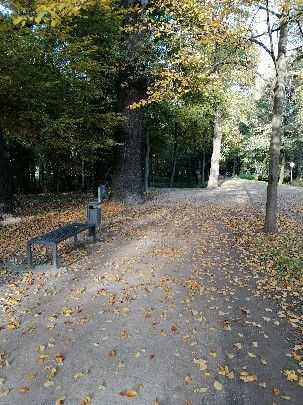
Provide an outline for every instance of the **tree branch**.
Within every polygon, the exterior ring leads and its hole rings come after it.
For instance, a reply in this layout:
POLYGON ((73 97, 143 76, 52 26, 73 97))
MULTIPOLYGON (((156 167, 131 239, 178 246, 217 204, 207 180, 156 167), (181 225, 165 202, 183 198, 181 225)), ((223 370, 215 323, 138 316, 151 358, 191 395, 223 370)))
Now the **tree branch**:
POLYGON ((278 13, 273 10, 270 10, 268 6, 268 1, 266 1, 266 6, 260 5, 259 4, 259 9, 266 11, 266 12, 275 16, 278 18, 281 18, 283 14, 282 13, 278 13))
POLYGON ((275 57, 275 56, 272 52, 270 48, 268 48, 265 44, 253 37, 249 38, 250 41, 255 43, 262 47, 270 56, 272 59, 275 65, 276 62, 275 57))
POLYGON ((274 48, 272 35, 272 31, 270 23, 270 12, 269 7, 268 0, 266 0, 266 5, 267 21, 267 25, 268 33, 270 41, 270 54, 274 62, 275 67, 276 69, 276 58, 274 52, 274 48))

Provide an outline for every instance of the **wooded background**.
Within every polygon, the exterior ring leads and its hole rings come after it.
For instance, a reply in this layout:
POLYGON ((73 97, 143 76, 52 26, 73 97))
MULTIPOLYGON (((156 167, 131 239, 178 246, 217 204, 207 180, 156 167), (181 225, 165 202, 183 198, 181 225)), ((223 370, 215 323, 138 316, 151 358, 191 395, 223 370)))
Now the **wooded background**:
POLYGON ((14 194, 89 191, 103 183, 110 187, 112 200, 135 203, 142 201, 144 192, 149 187, 218 187, 218 174, 268 181, 268 212, 275 214, 269 219, 268 230, 275 230, 277 182, 290 182, 290 162, 294 162, 293 184, 303 184, 302 89, 302 0, 282 2, 242 0, 184 1, 91 0, 87 1, 66 0, 62 1, 22 0, 17 1, 1 1, 0 22, 0 202, 2 214, 14 212, 14 194), (272 74, 262 72, 261 48, 272 60, 272 74))

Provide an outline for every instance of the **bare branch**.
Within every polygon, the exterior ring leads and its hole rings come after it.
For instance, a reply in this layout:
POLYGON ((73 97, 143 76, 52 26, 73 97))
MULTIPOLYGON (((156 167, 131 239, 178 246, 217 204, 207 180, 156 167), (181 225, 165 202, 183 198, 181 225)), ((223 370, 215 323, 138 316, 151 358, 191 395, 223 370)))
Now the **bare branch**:
POLYGON ((266 0, 266 4, 267 20, 267 25, 268 33, 270 41, 270 54, 274 62, 275 67, 276 69, 276 58, 274 52, 274 47, 273 43, 272 30, 270 22, 270 14, 268 0, 266 0))
POLYGON ((272 59, 275 65, 276 61, 275 56, 272 52, 270 48, 268 48, 265 44, 253 37, 249 38, 250 41, 255 43, 262 47, 269 55, 272 59))
POLYGON ((280 18, 284 15, 282 13, 278 13, 273 10, 270 10, 268 6, 268 2, 267 0, 266 5, 267 6, 259 5, 259 9, 263 10, 267 12, 272 15, 277 16, 275 17, 280 18))
POLYGON ((301 25, 299 21, 297 21, 297 26, 298 24, 299 31, 302 37, 303 37, 303 31, 301 25))

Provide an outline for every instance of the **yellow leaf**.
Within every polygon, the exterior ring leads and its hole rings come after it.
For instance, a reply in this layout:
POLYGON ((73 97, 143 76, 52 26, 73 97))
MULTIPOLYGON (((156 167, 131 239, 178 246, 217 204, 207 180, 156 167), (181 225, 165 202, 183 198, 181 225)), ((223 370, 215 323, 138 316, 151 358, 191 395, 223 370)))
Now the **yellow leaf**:
POLYGON ((85 405, 90 403, 91 402, 91 398, 87 396, 88 397, 86 397, 82 400, 80 405, 85 405))
POLYGON ((23 16, 20 16, 13 18, 13 24, 16 25, 17 25, 24 21, 25 17, 23 16))
POLYGON ((202 371, 207 369, 207 361, 202 359, 194 359, 194 363, 199 365, 200 370, 202 371))
POLYGON ((303 386, 303 377, 299 377, 299 381, 298 383, 302 388, 303 386))
POLYGON ((55 405, 64 405, 64 404, 66 397, 67 396, 63 396, 59 398, 56 400, 56 401, 55 405))
POLYGON ((49 380, 44 383, 44 387, 48 388, 54 385, 54 382, 49 380))
POLYGON ((32 374, 27 376, 27 380, 31 381, 35 379, 36 378, 36 374, 32 374))
POLYGON ((223 389, 223 385, 217 381, 215 381, 214 384, 215 389, 218 390, 222 390, 223 389))
POLYGON ((83 377, 84 374, 81 372, 77 373, 76 373, 74 377, 75 381, 76 380, 80 378, 83 377))
POLYGON ((286 400, 290 400, 292 398, 289 396, 285 395, 281 395, 281 399, 282 398, 286 400))
POLYGON ((136 397, 138 395, 137 391, 133 390, 131 390, 127 392, 127 396, 130 397, 136 397))
POLYGON ((194 392, 197 393, 204 393, 208 391, 208 388, 201 387, 201 388, 194 389, 194 392))
POLYGON ((284 370, 284 374, 287 378, 287 380, 292 381, 297 381, 299 379, 298 374, 297 376, 294 370, 284 370))
POLYGON ((27 387, 22 387, 18 389, 18 392, 21 394, 28 393, 29 392, 29 388, 27 387))
POLYGON ((7 391, 0 391, 0 397, 5 396, 7 396, 9 394, 10 390, 5 390, 7 391))
POLYGON ((13 321, 11 322, 7 325, 8 330, 9 329, 16 329, 20 327, 20 323, 16 321, 13 321))
POLYGON ((250 382, 257 381, 257 376, 255 375, 249 375, 246 371, 242 371, 241 373, 240 371, 240 379, 245 382, 250 382))
POLYGON ((56 368, 52 368, 51 373, 49 375, 49 380, 52 380, 54 378, 57 371, 56 368))

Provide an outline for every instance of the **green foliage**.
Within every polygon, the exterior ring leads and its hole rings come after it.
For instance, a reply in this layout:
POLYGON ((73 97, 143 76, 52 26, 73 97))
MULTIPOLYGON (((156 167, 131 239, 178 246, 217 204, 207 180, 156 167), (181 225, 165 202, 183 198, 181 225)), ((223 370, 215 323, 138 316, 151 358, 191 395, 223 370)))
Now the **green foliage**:
POLYGON ((283 286, 290 284, 297 284, 297 283, 301 284, 303 281, 303 259, 298 259, 291 257, 277 257, 275 261, 273 268, 272 273, 275 273, 276 278, 279 284, 283 286))

